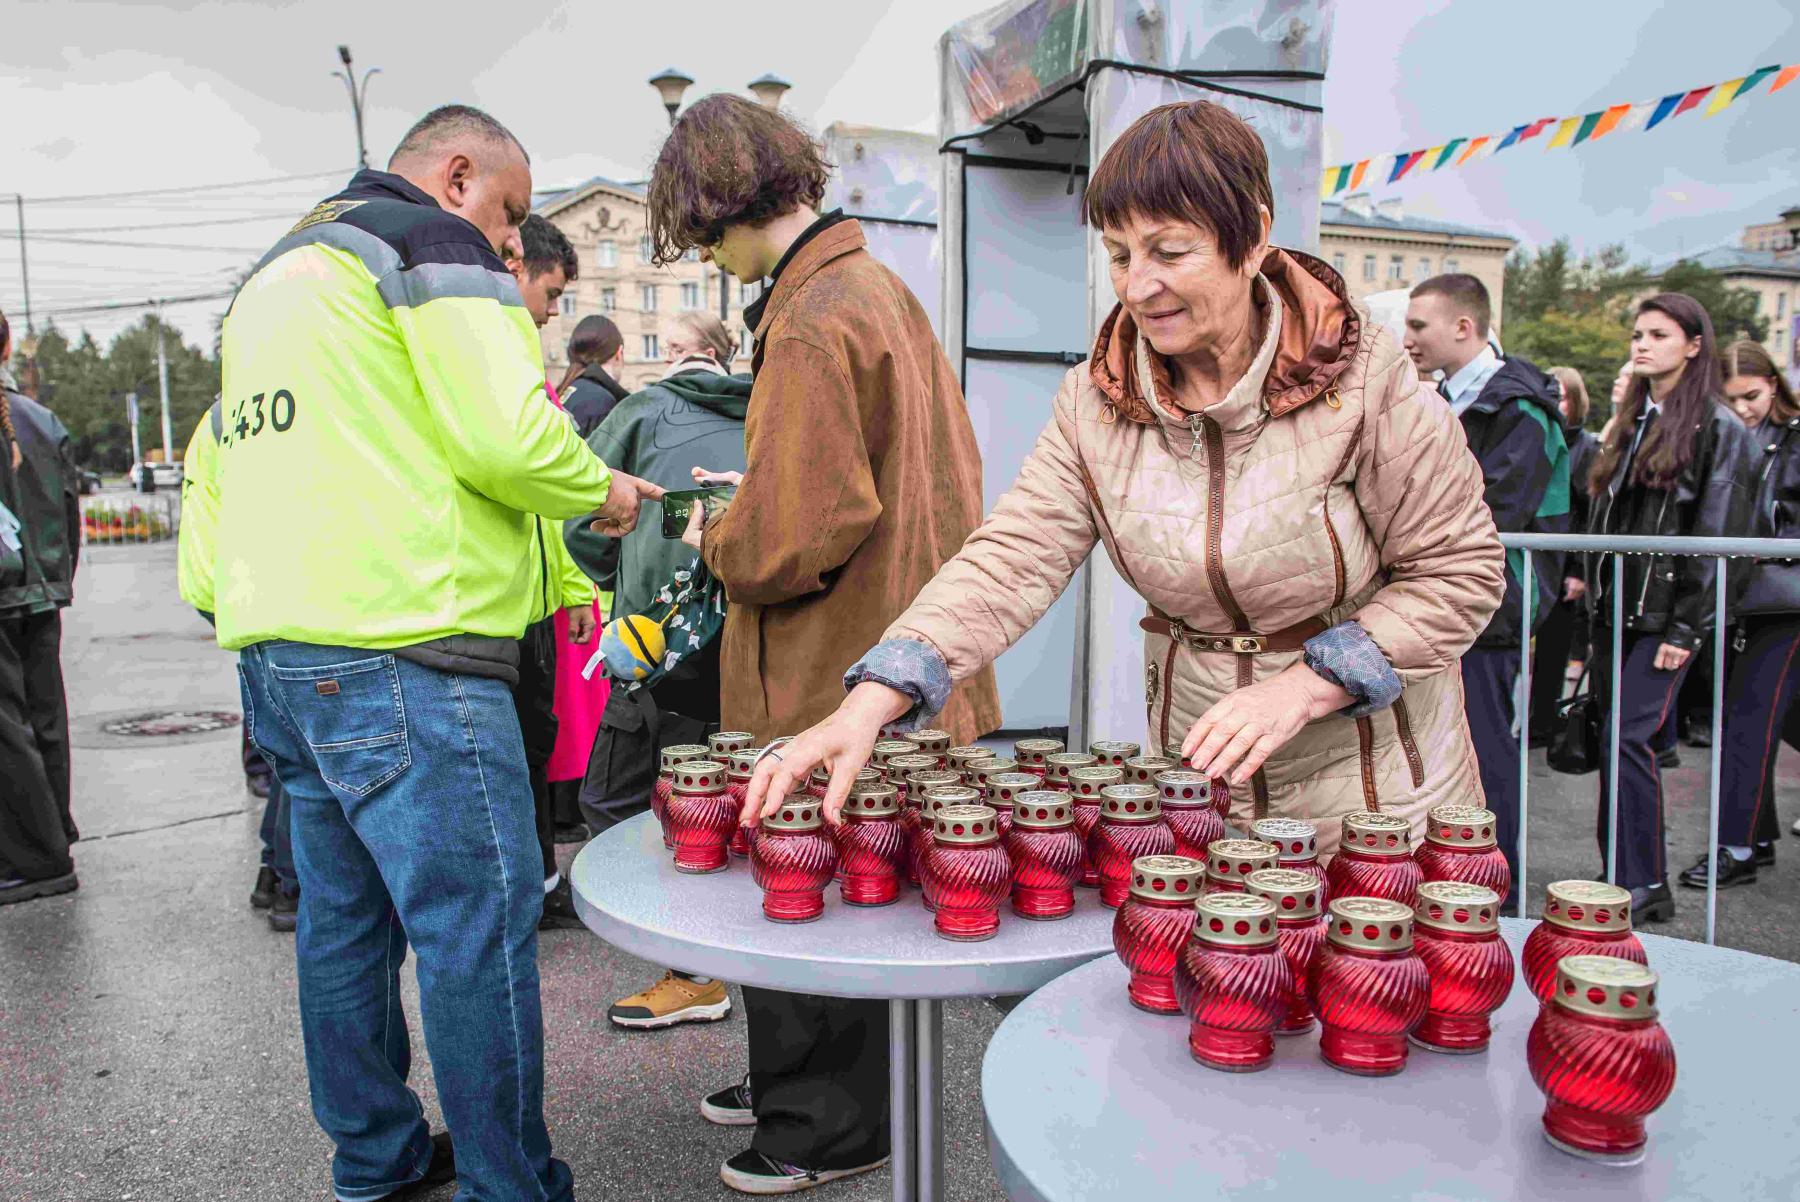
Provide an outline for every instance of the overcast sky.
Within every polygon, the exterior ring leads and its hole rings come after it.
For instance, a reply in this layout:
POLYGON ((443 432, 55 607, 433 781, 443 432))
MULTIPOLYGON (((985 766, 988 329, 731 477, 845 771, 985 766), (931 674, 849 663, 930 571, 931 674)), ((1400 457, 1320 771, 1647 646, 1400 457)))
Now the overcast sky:
MULTIPOLYGON (((330 172, 354 163, 354 134, 334 48, 347 40, 360 67, 382 67, 368 89, 370 159, 379 165, 412 118, 452 99, 482 105, 516 130, 532 153, 538 187, 644 174, 667 122, 646 78, 673 64, 697 79, 689 99, 772 71, 792 81, 789 109, 817 127, 839 120, 936 132, 936 40, 947 26, 985 6, 977 0, 591 2, 516 0, 504 5, 380 2, 87 3, 80 0, 12 0, 0 51, 0 195, 25 194, 34 308, 43 312, 122 299, 193 294, 220 288, 331 185, 331 176, 213 192, 98 202, 33 202, 37 199, 330 172), (51 238, 160 242, 165 247, 121 248, 51 238)), ((1409 149, 1720 81, 1766 64, 1800 61, 1800 18, 1790 0, 1340 0, 1325 98, 1327 163, 1409 149)), ((1622 133, 1571 151, 1545 152, 1543 139, 1460 171, 1447 170, 1392 188, 1411 211, 1502 230, 1532 245, 1563 235, 1585 248, 1621 241, 1646 258, 1731 241, 1739 228, 1800 200, 1800 83, 1775 96, 1757 95, 1708 120, 1696 111, 1647 133, 1622 133)), ((13 213, 0 208, 0 305, 18 322, 22 309, 13 213)), ((209 344, 218 301, 170 311, 194 340, 209 344)), ((105 337, 137 317, 129 314, 61 318, 105 337)))

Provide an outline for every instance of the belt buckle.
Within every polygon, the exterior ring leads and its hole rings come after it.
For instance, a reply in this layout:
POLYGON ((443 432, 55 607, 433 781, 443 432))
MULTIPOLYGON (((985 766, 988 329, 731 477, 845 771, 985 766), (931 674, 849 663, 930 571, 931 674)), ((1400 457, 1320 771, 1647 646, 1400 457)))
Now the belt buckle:
POLYGON ((1234 651, 1241 653, 1262 653, 1265 649, 1266 641, 1263 635, 1238 635, 1233 637, 1234 651))

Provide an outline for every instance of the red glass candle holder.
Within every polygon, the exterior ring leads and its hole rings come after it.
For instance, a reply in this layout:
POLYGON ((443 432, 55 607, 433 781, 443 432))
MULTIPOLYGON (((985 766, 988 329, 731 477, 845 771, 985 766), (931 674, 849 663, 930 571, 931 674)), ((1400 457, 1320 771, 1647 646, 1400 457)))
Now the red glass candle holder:
POLYGON ((1407 1033, 1424 1017, 1430 1000, 1430 980, 1425 964, 1413 950, 1413 912, 1397 901, 1363 896, 1333 898, 1327 907, 1327 941, 1315 957, 1307 984, 1308 999, 1322 1026, 1320 1052, 1330 1066, 1358 1076, 1389 1076, 1404 1070, 1407 1058, 1407 1033))
POLYGON ((1428 812, 1424 839, 1415 853, 1424 881, 1450 881, 1482 886, 1498 894, 1503 906, 1511 888, 1511 873, 1503 851, 1496 845, 1496 817, 1488 810, 1476 807, 1448 805, 1433 808, 1428 812))
MULTIPOLYGON (((968 806, 981 804, 981 795, 977 790, 958 784, 935 784, 927 786, 918 785, 919 815, 917 830, 909 847, 909 853, 922 890, 922 905, 929 911, 935 909, 935 902, 929 890, 925 888, 925 875, 926 865, 935 842, 935 816, 937 811, 947 806, 968 806)), ((945 778, 955 774, 940 772, 945 778)))
MULTIPOLYGON (((989 771, 984 767, 977 767, 977 780, 970 786, 982 790, 984 803, 996 810, 1003 843, 1009 835, 1014 819, 1014 804, 1024 793, 1042 790, 1042 781, 1031 774, 1008 770, 989 771)), ((1008 760, 996 763, 1012 763, 1008 760)))
POLYGON ((837 859, 836 845, 824 830, 822 808, 816 799, 798 793, 773 812, 761 817, 752 846, 751 865, 754 882, 763 890, 763 913, 768 920, 787 923, 810 922, 822 915, 824 890, 832 881, 837 859))
POLYGON ((1548 887, 1542 922, 1529 934, 1520 955, 1525 982, 1541 1003, 1549 1000, 1554 987, 1556 964, 1565 957, 1592 955, 1608 956, 1647 965, 1647 953, 1632 929, 1630 893, 1624 888, 1603 882, 1583 880, 1553 881, 1548 887))
POLYGON ((1134 742, 1110 740, 1101 740, 1090 744, 1087 751, 1095 757, 1096 763, 1103 766, 1117 767, 1122 769, 1126 761, 1142 754, 1142 747, 1134 742))
POLYGON ((1561 1150, 1602 1163, 1632 1165, 1645 1159, 1647 1140, 1645 1121, 1672 1093, 1677 1065, 1672 1043, 1656 1018, 1657 975, 1646 966, 1608 956, 1570 956, 1559 962, 1551 999, 1543 1005, 1527 1039, 1527 1059, 1532 1078, 1547 1097, 1542 1123, 1547 1140, 1561 1150))
POLYGON ((855 785, 846 801, 835 835, 841 872, 840 896, 846 904, 869 907, 890 905, 897 900, 908 851, 905 832, 900 823, 898 792, 894 785, 881 782, 855 785))
POLYGON ((673 772, 677 764, 690 760, 707 758, 710 753, 705 745, 672 745, 660 751, 660 770, 652 790, 651 811, 659 826, 665 848, 674 848, 674 842, 669 830, 666 810, 673 790, 673 772))
POLYGON ((1113 944, 1117 955, 1130 971, 1128 998, 1135 1007, 1158 1014, 1181 1013, 1172 982, 1175 962, 1188 939, 1197 917, 1193 902, 1199 895, 1204 866, 1200 861, 1177 854, 1142 857, 1133 862, 1128 896, 1116 913, 1113 926, 1113 944))
POLYGON ((1308 873, 1279 867, 1254 871, 1245 879, 1245 891, 1254 896, 1265 897, 1277 906, 1278 944, 1287 957, 1294 977, 1294 984, 1286 1013, 1275 1032, 1282 1035, 1303 1033, 1312 1029, 1316 1021, 1306 996, 1306 984, 1315 958, 1326 937, 1323 904, 1325 889, 1322 883, 1308 873))
POLYGON ((1174 988, 1180 1009, 1190 1018, 1189 1051, 1196 1061, 1221 1071, 1252 1072, 1268 1067, 1273 1058, 1273 1033, 1287 1014, 1294 983, 1290 961, 1279 946, 1275 904, 1266 898, 1237 893, 1203 895, 1195 904, 1196 922, 1174 970, 1174 988))
POLYGON ((1250 826, 1250 837, 1277 846, 1278 868, 1302 872, 1314 877, 1321 887, 1320 900, 1321 912, 1330 899, 1326 870, 1318 858, 1316 826, 1311 821, 1288 818, 1266 818, 1255 820, 1250 826))
POLYGON ((946 754, 952 743, 951 736, 945 731, 934 729, 922 729, 906 733, 900 737, 913 744, 919 754, 927 754, 933 756, 939 768, 946 766, 946 754))
POLYGON ((1073 792, 1069 779, 1072 772, 1078 769, 1097 766, 1097 760, 1087 753, 1066 751, 1048 754, 1044 758, 1046 788, 1073 792))
POLYGON ((1410 910, 1416 899, 1416 891, 1423 878, 1419 865, 1411 856, 1410 825, 1395 814, 1361 811, 1344 816, 1338 850, 1327 867, 1327 882, 1330 898, 1372 897, 1394 901, 1410 910))
POLYGON ((939 937, 955 941, 972 942, 991 939, 999 929, 999 908, 1010 892, 1012 873, 1007 853, 1000 843, 994 812, 986 805, 947 805, 937 810, 934 819, 934 841, 924 865, 923 882, 925 891, 934 908, 934 926, 939 937))
MULTIPOLYGON (((1099 819, 1103 789, 1123 783, 1122 769, 1112 766, 1095 764, 1077 765, 1052 762, 1052 775, 1046 781, 1047 787, 1067 789, 1074 804, 1075 827, 1089 853, 1081 884, 1088 887, 1098 887, 1100 882, 1097 868, 1092 859, 1092 834, 1099 819)), ((1056 759, 1065 760, 1073 756, 1063 756, 1056 759)))
POLYGON ((882 771, 885 778, 891 783, 898 784, 905 773, 891 770, 893 760, 899 757, 915 754, 915 745, 902 739, 883 739, 876 742, 871 751, 871 765, 882 771))
POLYGON ((887 780, 899 789, 903 804, 912 799, 912 778, 921 773, 939 773, 935 759, 928 755, 910 752, 904 755, 892 756, 882 770, 887 780))
POLYGON ((1080 880, 1086 855, 1073 825, 1073 805, 1067 793, 1034 789, 1015 798, 1013 826, 1003 840, 1013 870, 1012 907, 1015 914, 1032 920, 1054 920, 1067 917, 1074 909, 1074 885, 1080 880))
POLYGON ((976 783, 970 767, 975 763, 992 758, 993 753, 987 748, 979 745, 958 745, 947 748, 945 752, 945 765, 948 770, 958 773, 962 784, 972 785, 976 783))
POLYGON ((1158 755, 1139 755, 1128 758, 1121 766, 1123 774, 1123 783, 1155 785, 1157 776, 1165 772, 1179 770, 1181 766, 1177 761, 1169 757, 1158 755))
POLYGON ((1214 801, 1215 807, 1223 820, 1229 824, 1231 803, 1232 798, 1229 782, 1223 778, 1212 778, 1210 782, 1210 790, 1214 801))
POLYGON ((1278 854, 1275 845, 1255 839, 1226 838, 1213 841, 1207 848, 1205 856, 1206 878, 1203 888, 1205 893, 1226 892, 1245 892, 1247 878, 1256 871, 1278 868, 1278 854))
MULTIPOLYGON (((1087 840, 1088 860, 1098 878, 1102 903, 1115 909, 1123 903, 1129 889, 1133 862, 1142 857, 1174 855, 1175 837, 1161 813, 1157 790, 1151 786, 1114 784, 1106 787, 1101 794, 1099 818, 1087 840)), ((1078 829, 1080 797, 1075 798, 1078 829)))
POLYGON ((1060 740, 1049 738, 1024 738, 1016 741, 1014 745, 1014 757, 1021 771, 1027 772, 1042 778, 1046 775, 1048 768, 1046 761, 1048 756, 1066 752, 1066 745, 1060 740))
MULTIPOLYGON (((761 755, 761 749, 747 748, 731 753, 727 759, 727 794, 740 816, 747 799, 749 784, 757 762, 761 755)), ((727 848, 732 857, 745 858, 749 857, 755 824, 746 825, 738 821, 727 848)))
MULTIPOLYGON (((806 789, 808 794, 818 800, 824 800, 833 775, 831 769, 824 765, 820 765, 811 772, 806 789)), ((871 767, 864 767, 858 770, 852 788, 863 787, 884 783, 884 777, 878 770, 871 767)))
POLYGON ((733 806, 727 790, 726 764, 705 758, 683 761, 674 769, 672 793, 666 809, 668 829, 674 845, 674 867, 683 873, 704 874, 723 870, 728 864, 727 846, 738 823, 738 812, 733 806))
POLYGON ((1226 829, 1211 800, 1209 782, 1203 774, 1181 769, 1173 769, 1158 773, 1153 782, 1158 790, 1164 815, 1176 838, 1176 854, 1205 862, 1209 845, 1225 837, 1226 829))
POLYGON ((1409 1037, 1414 1044, 1431 1051, 1454 1054, 1472 1054, 1487 1050, 1491 1033, 1489 1015, 1503 1004, 1512 987, 1515 968, 1511 951, 1499 934, 1500 895, 1489 887, 1454 881, 1428 881, 1420 886, 1415 910, 1414 949, 1427 967, 1431 985, 1427 1013, 1409 1037))
POLYGON ((708 736, 709 758, 728 765, 732 754, 752 748, 755 740, 751 733, 745 732, 721 731, 708 736))

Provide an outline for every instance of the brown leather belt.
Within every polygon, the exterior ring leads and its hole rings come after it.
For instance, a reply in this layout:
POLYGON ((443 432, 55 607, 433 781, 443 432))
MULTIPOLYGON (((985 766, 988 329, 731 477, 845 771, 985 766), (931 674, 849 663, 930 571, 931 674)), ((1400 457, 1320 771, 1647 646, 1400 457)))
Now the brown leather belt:
POLYGON ((1282 630, 1266 634, 1239 632, 1211 632, 1196 630, 1177 619, 1151 614, 1140 620, 1140 627, 1148 632, 1168 637, 1194 651, 1241 654, 1288 653, 1302 650, 1306 641, 1325 631, 1327 627, 1324 621, 1316 617, 1304 620, 1282 630))

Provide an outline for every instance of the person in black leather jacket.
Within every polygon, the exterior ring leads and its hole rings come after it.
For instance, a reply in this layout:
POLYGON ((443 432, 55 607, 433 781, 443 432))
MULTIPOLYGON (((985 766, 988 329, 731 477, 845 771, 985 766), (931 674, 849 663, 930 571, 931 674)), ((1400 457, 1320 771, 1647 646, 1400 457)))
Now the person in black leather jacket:
MULTIPOLYGON (((1724 697, 1719 838, 1717 880, 1721 888, 1756 882, 1759 867, 1772 865, 1779 829, 1774 810, 1774 773, 1781 718, 1788 712, 1800 681, 1794 660, 1800 652, 1800 560, 1763 560, 1733 564, 1733 583, 1741 594, 1736 604, 1735 655, 1728 674, 1724 697)), ((1755 525, 1747 532, 1756 537, 1800 538, 1800 402, 1762 345, 1742 340, 1726 348, 1721 357, 1725 397, 1755 440, 1750 486, 1755 525)), ((1711 855, 1704 854, 1679 877, 1683 885, 1706 888, 1711 855)))
MULTIPOLYGON (((1589 474, 1590 532, 1603 535, 1742 536, 1750 529, 1749 475, 1755 447, 1739 419, 1721 401, 1721 380, 1710 319, 1703 306, 1683 293, 1660 293, 1639 303, 1632 336, 1632 385, 1589 474)), ((1667 717, 1697 650, 1713 627, 1717 560, 1711 556, 1623 555, 1619 754, 1618 857, 1608 877, 1633 891, 1633 908, 1641 921, 1665 921, 1675 912, 1667 877, 1660 771, 1650 742, 1667 717)), ((1596 645, 1592 678, 1603 705, 1609 706, 1615 598, 1612 554, 1594 557, 1589 583, 1596 645)), ((1608 755, 1602 754, 1597 835, 1603 859, 1608 851, 1608 755)))

